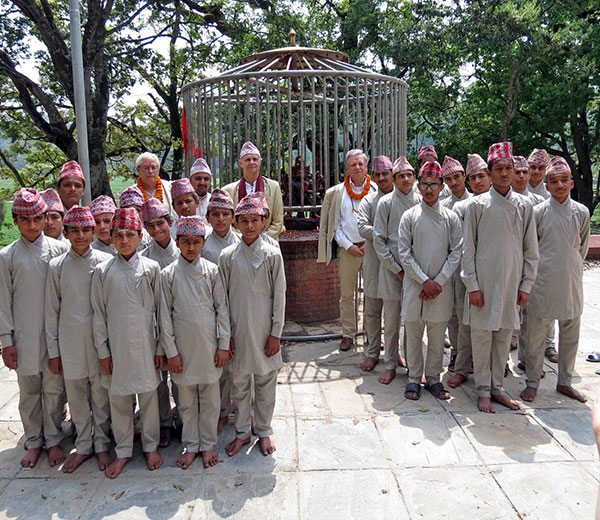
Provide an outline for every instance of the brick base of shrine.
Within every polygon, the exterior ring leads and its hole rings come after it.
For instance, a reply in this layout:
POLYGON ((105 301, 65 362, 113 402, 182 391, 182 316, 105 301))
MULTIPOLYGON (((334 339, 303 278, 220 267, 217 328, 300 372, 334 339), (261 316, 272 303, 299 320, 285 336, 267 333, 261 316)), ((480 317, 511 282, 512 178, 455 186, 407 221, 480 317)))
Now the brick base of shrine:
POLYGON ((333 260, 328 266, 323 263, 317 264, 318 242, 318 231, 286 231, 280 235, 279 241, 284 261, 287 284, 286 301, 286 319, 300 323, 307 323, 332 320, 339 317, 339 307, 340 287, 337 260, 333 260))

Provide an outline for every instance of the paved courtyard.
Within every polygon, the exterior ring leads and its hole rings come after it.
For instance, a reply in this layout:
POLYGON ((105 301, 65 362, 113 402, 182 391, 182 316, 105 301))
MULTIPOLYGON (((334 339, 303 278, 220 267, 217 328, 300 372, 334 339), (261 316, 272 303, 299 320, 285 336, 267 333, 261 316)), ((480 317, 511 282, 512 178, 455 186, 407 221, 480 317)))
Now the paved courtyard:
MULTIPOLYGON (((206 471, 198 460, 187 472, 174 466, 181 447, 177 441, 163 452, 166 464, 155 472, 146 471, 140 445, 136 445, 135 457, 118 479, 112 482, 99 473, 93 460, 87 462, 74 474, 66 475, 48 465, 44 454, 35 469, 20 469, 19 461, 23 453, 23 433, 17 409, 18 391, 15 374, 0 368, 0 518, 31 520, 39 518, 84 519, 114 518, 185 519, 224 518, 263 519, 406 519, 593 519, 600 475, 590 418, 590 404, 576 403, 555 392, 556 365, 545 364, 546 375, 534 404, 518 412, 500 410, 494 415, 479 414, 472 381, 453 391, 451 401, 440 402, 424 391, 421 401, 406 401, 402 395, 407 378, 402 374, 386 388, 376 381, 383 367, 368 375, 358 369, 363 352, 339 354, 336 342, 295 343, 284 346, 285 365, 280 374, 274 424, 277 450, 273 457, 263 458, 255 444, 230 460, 224 453, 224 445, 234 436, 231 423, 220 437, 218 448, 224 462, 206 471)), ((575 386, 593 399, 600 391, 599 365, 585 362, 586 354, 600 347, 600 267, 586 270, 584 278, 586 300, 575 386)), ((506 387, 511 396, 517 399, 525 380, 512 359, 513 373, 506 378, 506 387)))

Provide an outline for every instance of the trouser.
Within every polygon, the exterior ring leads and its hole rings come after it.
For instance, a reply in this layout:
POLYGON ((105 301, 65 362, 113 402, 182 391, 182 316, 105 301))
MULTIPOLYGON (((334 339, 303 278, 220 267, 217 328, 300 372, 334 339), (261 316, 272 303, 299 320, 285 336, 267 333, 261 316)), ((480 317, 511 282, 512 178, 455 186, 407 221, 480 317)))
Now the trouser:
POLYGON ((456 307, 454 305, 452 315, 447 325, 448 334, 451 346, 451 356, 457 356, 458 352, 459 320, 457 313, 456 307))
MULTIPOLYGON (((524 332, 527 338, 527 347, 522 358, 525 362, 526 374, 526 385, 533 388, 538 388, 543 368, 544 356, 546 346, 545 342, 549 323, 553 326, 555 320, 545 319, 530 315, 527 322, 527 326, 524 332)), ((580 329, 580 317, 568 320, 558 320, 559 326, 559 350, 558 377, 557 386, 571 386, 573 372, 575 364, 579 341, 580 329)))
POLYGON ((380 354, 381 342, 382 313, 383 303, 383 299, 365 296, 364 311, 364 326, 367 336, 367 343, 366 356, 375 359, 379 359, 380 354))
POLYGON ((179 410, 183 422, 182 437, 182 444, 186 451, 195 453, 200 452, 214 450, 217 440, 217 430, 220 406, 220 398, 219 381, 209 384, 179 385, 179 410))
MULTIPOLYGON (((135 394, 121 396, 109 393, 111 417, 111 423, 116 446, 115 451, 118 458, 132 457, 134 430, 134 415, 131 408, 131 403, 135 394)), ((144 452, 153 452, 157 451, 160 438, 160 423, 158 405, 158 397, 156 389, 151 391, 137 394, 142 426, 142 444, 144 452)))
POLYGON ((498 331, 490 331, 471 327, 472 352, 474 369, 474 377, 476 388, 478 393, 478 397, 491 397, 491 395, 500 396, 505 394, 503 387, 504 371, 510 352, 510 342, 513 330, 512 328, 499 329, 498 331))
POLYGON ((107 389, 101 385, 99 373, 86 378, 70 380, 65 380, 65 384, 71 417, 76 429, 75 447, 79 455, 89 455, 94 451, 98 453, 105 452, 110 449, 111 442, 109 437, 110 431, 110 403, 107 389))
POLYGON ((386 370, 396 370, 398 365, 399 341, 401 322, 401 301, 397 300, 389 300, 385 299, 383 303, 384 319, 384 365, 386 370))
POLYGON ((232 409, 231 400, 231 388, 232 374, 230 366, 226 365, 223 369, 219 382, 220 392, 220 417, 228 417, 232 409))
POLYGON ((43 372, 33 375, 21 375, 17 369, 17 377, 19 389, 19 411, 23 425, 26 440, 25 449, 32 449, 44 447, 48 449, 58 445, 63 440, 64 435, 61 429, 61 424, 64 417, 64 404, 66 400, 64 382, 63 377, 52 373, 47 367, 43 372))
POLYGON ((404 322, 406 333, 407 344, 406 349, 406 354, 409 376, 408 374, 409 383, 413 382, 420 384, 424 372, 427 380, 427 384, 430 385, 441 381, 441 374, 443 366, 444 339, 447 322, 434 322, 422 320, 404 322), (423 334, 426 326, 427 330, 427 354, 424 362, 423 349, 423 334))
POLYGON ((271 423, 275 405, 276 389, 278 370, 274 370, 264 375, 245 375, 237 376, 232 379, 231 395, 235 406, 235 418, 236 438, 245 439, 251 435, 251 410, 253 406, 257 434, 259 438, 268 437, 273 434, 271 423), (252 386, 254 390, 254 404, 252 400, 252 386))
MULTIPOLYGON (((524 360, 527 338, 524 330, 527 326, 527 321, 528 317, 527 306, 521 308, 521 329, 515 330, 511 342, 514 344, 518 345, 518 360, 524 360)), ((546 331, 544 343, 544 351, 548 348, 555 348, 555 320, 550 320, 546 331)))
MULTIPOLYGON (((168 369, 161 372, 161 380, 157 389, 159 407, 160 425, 162 427, 169 427, 173 425, 173 413, 172 415, 170 396, 168 382, 168 369)), ((177 385, 176 385, 171 378, 171 387, 173 396, 175 403, 175 409, 178 410, 178 400, 179 402, 177 385)), ((179 414, 177 412, 177 422, 180 423, 179 414)))
POLYGON ((340 281, 340 298, 339 302, 340 310, 340 319, 342 327, 342 333, 344 337, 349 337, 354 338, 356 331, 355 295, 358 279, 358 275, 363 263, 363 257, 354 257, 344 249, 340 247, 338 250, 338 265, 340 281))

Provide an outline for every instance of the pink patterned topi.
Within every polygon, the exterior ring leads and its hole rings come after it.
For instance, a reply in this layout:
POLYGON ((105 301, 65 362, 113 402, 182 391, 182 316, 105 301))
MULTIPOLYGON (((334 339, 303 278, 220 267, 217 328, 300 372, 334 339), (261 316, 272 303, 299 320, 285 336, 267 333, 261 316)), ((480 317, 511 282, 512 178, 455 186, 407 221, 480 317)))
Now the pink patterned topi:
POLYGON ((95 227, 96 225, 93 215, 89 207, 85 206, 74 205, 67 212, 63 220, 63 226, 78 227, 95 227))
POLYGON ((101 195, 93 200, 90 205, 90 209, 93 216, 97 216, 101 214, 108 213, 114 213, 116 209, 116 206, 112 198, 105 195, 101 195))
POLYGON ((12 207, 12 213, 19 216, 26 217, 35 217, 45 213, 47 209, 47 205, 38 191, 32 188, 21 188, 14 199, 12 207))
POLYGON ((181 217, 177 223, 176 232, 176 237, 183 236, 200 236, 204 237, 206 233, 205 225, 202 221, 202 217, 196 216, 189 216, 187 217, 181 217))

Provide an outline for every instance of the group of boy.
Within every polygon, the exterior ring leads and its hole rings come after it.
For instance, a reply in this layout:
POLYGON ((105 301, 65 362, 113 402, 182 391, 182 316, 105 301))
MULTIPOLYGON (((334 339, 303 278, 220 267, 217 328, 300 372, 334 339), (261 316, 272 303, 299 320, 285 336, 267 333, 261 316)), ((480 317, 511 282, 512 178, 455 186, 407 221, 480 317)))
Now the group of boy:
MULTIPOLYGON (((282 257, 277 242, 263 233, 267 226, 268 204, 260 187, 240 199, 236 206, 227 191, 215 189, 208 200, 205 216, 197 215, 198 196, 188 178, 170 183, 170 200, 177 219, 176 223, 170 208, 156 197, 147 198, 137 185, 123 191, 118 209, 111 197, 101 195, 86 208, 74 203, 66 211, 60 200, 30 188, 21 188, 13 201, 12 214, 22 237, 0 251, 0 339, 5 366, 16 371, 19 388, 19 409, 24 428, 26 454, 21 461, 22 467, 35 467, 43 449, 47 449, 50 466, 64 463, 62 470, 70 474, 95 454, 100 468, 110 478, 117 478, 133 455, 136 402, 141 421, 141 441, 148 469, 158 469, 164 462, 157 448, 168 445, 173 418, 168 382, 170 378, 181 434, 183 451, 176 464, 186 470, 200 452, 204 468, 218 464, 217 438, 233 406, 235 413, 235 437, 224 449, 229 456, 235 455, 257 435, 264 456, 276 451, 271 424, 275 402, 277 374, 281 366, 280 339, 283 330, 286 286, 282 257), (67 461, 62 446, 67 401, 75 435, 75 453, 67 461), (59 213, 62 234, 53 239, 45 231, 51 212, 59 213)), ((59 185, 68 175, 84 185, 83 173, 75 161, 67 162, 59 175, 59 185)), ((260 154, 252 143, 246 143, 240 151, 240 165, 247 154, 260 154)))
MULTIPOLYGON (((419 152, 417 173, 404 155, 392 162, 386 155, 373 158, 371 170, 378 191, 363 194, 356 217, 357 231, 363 239, 366 346, 362 370, 372 371, 380 360, 382 316, 383 320, 385 369, 378 382, 388 385, 395 377, 399 366, 408 368, 408 381, 404 395, 408 400, 419 400, 423 387, 442 401, 452 397, 442 382, 445 330, 455 351, 451 358, 453 376, 446 382, 449 388, 458 388, 473 372, 480 411, 494 413, 493 401, 514 410, 521 406, 504 391, 503 383, 513 336, 519 339, 519 367, 526 373, 526 387, 519 397, 528 402, 534 401, 543 371, 544 354, 558 365, 557 391, 582 402, 587 399, 572 386, 583 301, 582 274, 590 233, 589 210, 569 197, 573 182, 569 164, 563 157, 549 157, 545 150, 535 149, 528 159, 513 155, 512 143, 502 142, 490 146, 486 162, 477 154, 469 154, 465 170, 459 161, 447 156, 440 165, 434 146, 423 146, 419 152), (559 327, 559 352, 552 344, 556 319, 559 327), (534 183, 530 183, 529 168, 539 170, 534 183), (423 349, 423 330, 427 329, 426 356, 423 349), (400 338, 401 320, 404 324, 404 338, 400 338)), ((357 157, 366 165, 368 157, 360 150, 350 150, 346 163, 357 157)), ((351 338, 339 348, 345 350, 351 338)))

